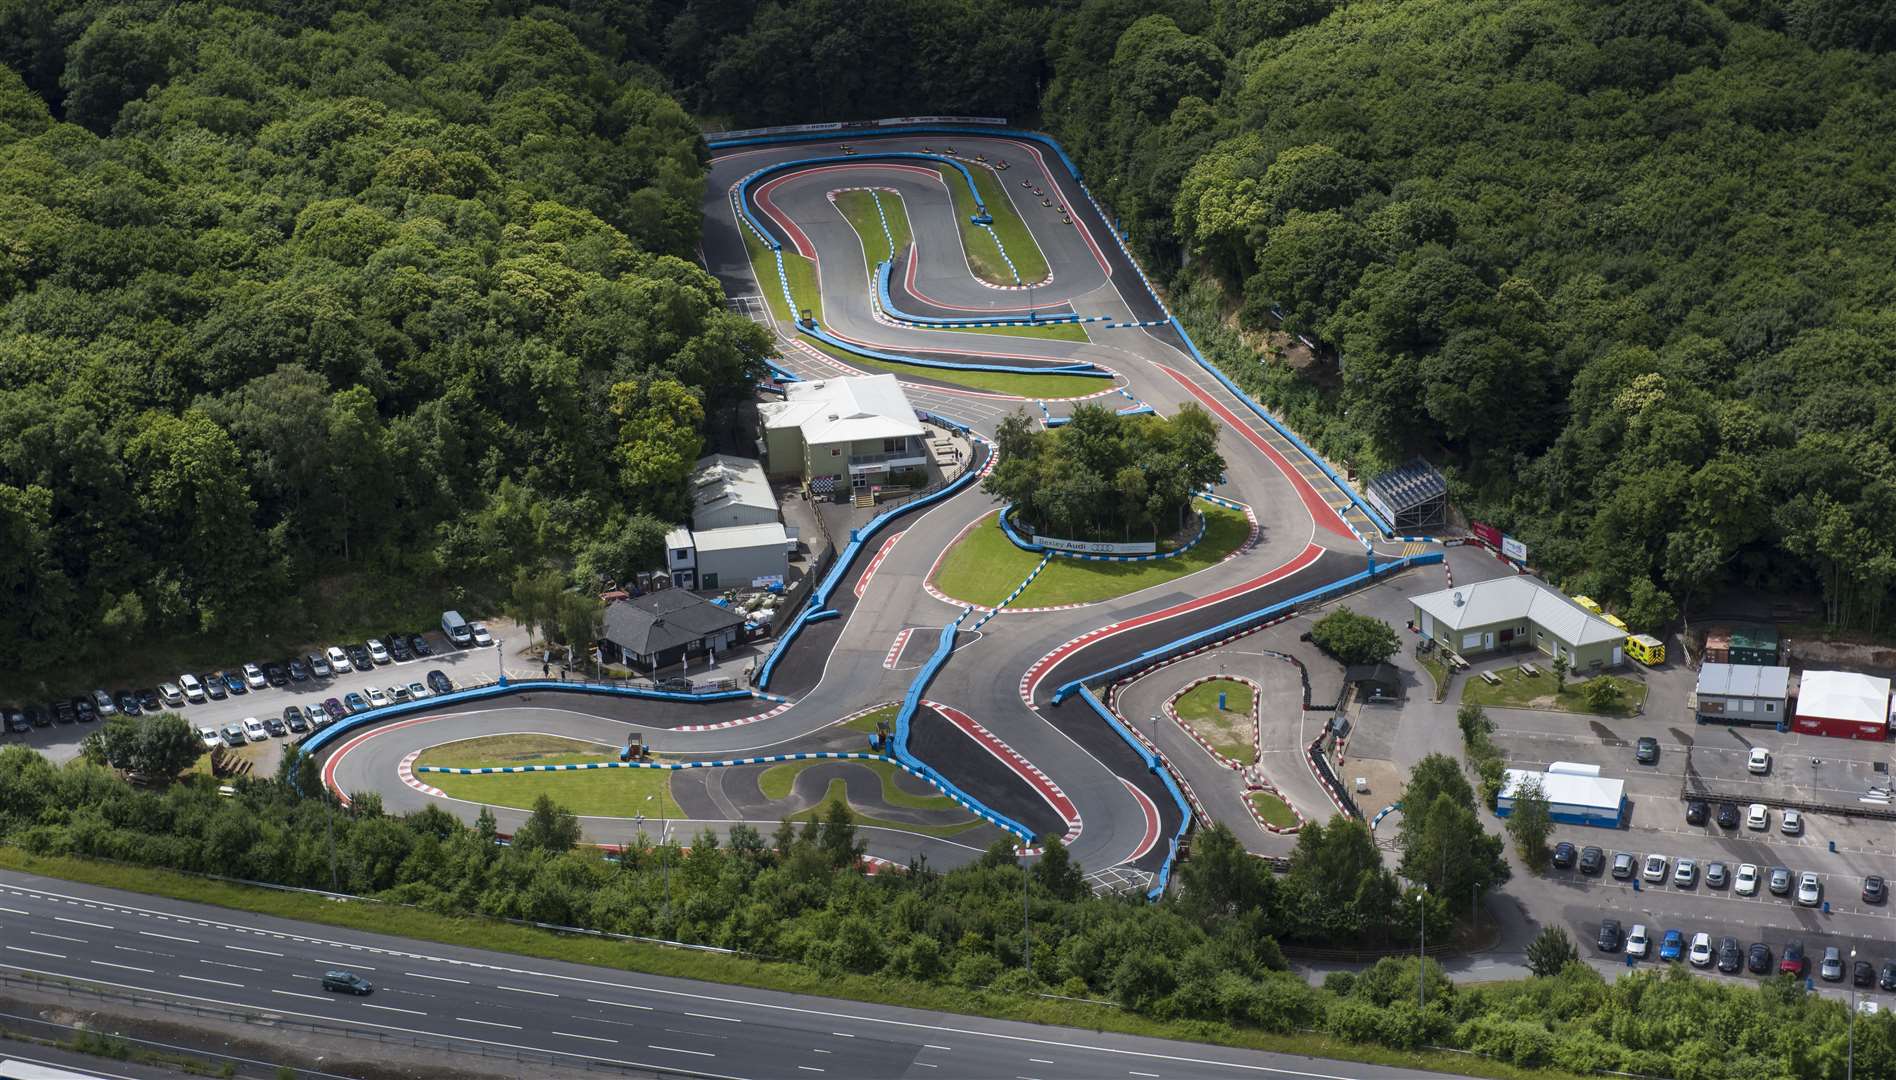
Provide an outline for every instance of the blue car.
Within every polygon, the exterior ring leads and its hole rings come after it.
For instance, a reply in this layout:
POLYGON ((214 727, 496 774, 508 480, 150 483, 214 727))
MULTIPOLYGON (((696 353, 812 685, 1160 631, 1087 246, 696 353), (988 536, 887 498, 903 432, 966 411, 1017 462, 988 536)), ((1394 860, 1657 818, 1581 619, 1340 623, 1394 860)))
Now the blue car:
POLYGON ((222 674, 223 679, 230 695, 243 695, 248 693, 248 687, 240 673, 227 672, 222 674))
POLYGON ((1662 939, 1659 955, 1662 960, 1671 961, 1676 961, 1682 958, 1684 941, 1682 932, 1675 929, 1666 931, 1662 939))
POLYGON ((369 710, 370 706, 361 694, 354 692, 350 692, 344 696, 344 705, 350 714, 361 713, 369 710))

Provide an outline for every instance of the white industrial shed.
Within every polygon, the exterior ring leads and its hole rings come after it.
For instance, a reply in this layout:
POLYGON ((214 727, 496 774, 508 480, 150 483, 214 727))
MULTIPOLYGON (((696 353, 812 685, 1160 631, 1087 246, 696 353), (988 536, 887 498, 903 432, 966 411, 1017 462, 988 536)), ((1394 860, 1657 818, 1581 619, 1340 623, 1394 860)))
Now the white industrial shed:
POLYGON ((1891 679, 1851 672, 1806 670, 1801 677, 1794 724, 1798 732, 1881 742, 1888 737, 1891 717, 1891 679))
POLYGON ((766 524, 779 521, 778 503, 760 462, 754 459, 714 453, 698 460, 691 478, 693 502, 692 528, 699 530, 766 524))
POLYGON ((1543 795, 1548 801, 1552 820, 1563 823, 1618 829, 1624 813, 1624 781, 1601 777, 1598 766, 1567 762, 1552 762, 1545 772, 1508 769, 1495 807, 1497 816, 1506 817, 1512 813, 1516 796, 1524 785, 1538 780, 1543 795))

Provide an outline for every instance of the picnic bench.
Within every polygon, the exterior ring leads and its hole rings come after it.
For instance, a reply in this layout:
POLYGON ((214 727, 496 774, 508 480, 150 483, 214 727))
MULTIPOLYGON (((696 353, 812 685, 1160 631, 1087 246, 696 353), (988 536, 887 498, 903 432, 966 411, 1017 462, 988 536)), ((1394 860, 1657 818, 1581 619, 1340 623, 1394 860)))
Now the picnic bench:
POLYGON ((1522 673, 1529 677, 1538 677, 1540 673, 1535 665, 1530 662, 1522 662, 1519 666, 1522 673))
POLYGON ((1484 671, 1480 673, 1480 677, 1490 685, 1498 687, 1502 685, 1502 680, 1492 671, 1484 671))

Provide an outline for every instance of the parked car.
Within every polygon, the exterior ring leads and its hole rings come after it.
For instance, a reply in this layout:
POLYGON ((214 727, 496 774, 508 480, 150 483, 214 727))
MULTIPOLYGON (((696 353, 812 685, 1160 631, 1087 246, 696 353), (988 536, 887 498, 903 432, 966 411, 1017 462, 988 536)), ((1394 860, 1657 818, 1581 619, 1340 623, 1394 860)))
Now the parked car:
POLYGON ((411 700, 407 689, 403 684, 394 684, 386 688, 385 693, 391 703, 400 703, 411 700))
POLYGON ((127 716, 140 716, 142 712, 137 696, 128 691, 119 691, 115 698, 117 707, 116 711, 127 716))
POLYGON ((366 646, 371 660, 377 664, 389 664, 393 659, 384 644, 378 639, 369 639, 366 646))
POLYGON ((268 686, 279 688, 288 685, 290 679, 283 665, 275 662, 270 662, 263 666, 268 686))
POLYGON ((339 720, 348 715, 348 711, 340 700, 335 697, 329 697, 322 702, 322 708, 331 721, 339 720))
POLYGON ((228 695, 228 687, 220 675, 214 674, 205 674, 201 679, 206 696, 212 701, 221 701, 226 699, 228 695))
POLYGON ((305 733, 309 731, 309 725, 300 706, 292 705, 284 707, 282 721, 291 733, 305 733))
POLYGON ((113 696, 103 689, 95 689, 91 694, 95 708, 100 717, 110 717, 118 712, 117 706, 113 696))
POLYGON ((149 687, 136 691, 138 703, 145 712, 155 714, 161 712, 164 706, 163 700, 156 689, 149 687))
POLYGON ((31 726, 21 711, 11 708, 0 709, 0 716, 4 716, 5 727, 8 732, 15 734, 28 734, 31 730, 31 726))
POLYGON ((411 700, 417 700, 432 696, 433 692, 423 682, 414 682, 407 685, 406 689, 411 700))
POLYGON ((1863 960, 1855 960, 1852 965, 1852 984, 1859 988, 1872 988, 1876 982, 1876 972, 1873 964, 1863 960))
POLYGON ((436 694, 446 694, 452 692, 454 688, 452 683, 448 676, 438 668, 430 671, 426 677, 428 685, 436 694))
POLYGON ((241 667, 244 680, 250 689, 263 689, 269 685, 269 680, 261 666, 254 662, 248 662, 241 667))
POLYGON ((80 723, 90 723, 96 721, 98 717, 94 703, 89 697, 81 695, 71 699, 76 718, 80 723))
POLYGON ((215 727, 208 726, 198 727, 197 732, 201 743, 207 752, 220 746, 222 741, 215 727))
POLYGON ((1879 972, 1878 985, 1880 989, 1888 991, 1896 991, 1896 962, 1885 962, 1879 972))
POLYGON ((229 748, 235 748, 243 746, 247 741, 243 725, 236 723, 230 723, 223 728, 221 734, 223 744, 229 748))
POLYGON ((1708 888, 1725 888, 1730 884, 1729 867, 1722 861, 1712 861, 1705 867, 1705 882, 1708 888))
POLYGON ((1659 951, 1660 959, 1666 961, 1676 961, 1680 959, 1683 953, 1685 944, 1682 932, 1676 929, 1668 929, 1664 934, 1661 940, 1659 951))
POLYGON ((1668 876, 1669 861, 1667 856, 1660 854, 1648 854, 1645 860, 1643 872, 1643 876, 1646 881, 1652 883, 1664 883, 1668 876))
POLYGON ((69 725, 74 723, 76 719, 76 713, 72 701, 62 699, 52 703, 49 710, 53 717, 55 723, 63 725, 69 725))
POLYGON ((1672 878, 1674 886, 1685 888, 1696 887, 1698 874, 1698 865, 1696 860, 1691 858, 1680 858, 1675 866, 1672 878))
POLYGON ((1685 816, 1686 824, 1693 826, 1701 826, 1705 824, 1709 815, 1709 804, 1702 800, 1690 800, 1686 802, 1685 816))
POLYGON ((367 672, 373 669, 374 659, 367 649, 362 644, 353 644, 346 647, 349 659, 355 670, 367 672))
POLYGON ((181 688, 176 684, 167 682, 161 684, 157 689, 158 694, 164 706, 172 708, 182 708, 187 701, 181 688))
POLYGON ((1748 771, 1753 774, 1762 775, 1769 773, 1771 763, 1771 756, 1769 751, 1762 747, 1752 747, 1749 753, 1747 763, 1748 771))
POLYGON ((1603 952, 1614 952, 1619 950, 1622 944, 1622 934, 1619 922, 1614 919, 1603 919, 1600 926, 1597 939, 1598 949, 1603 952))
POLYGON ((30 726, 36 728, 42 728, 51 726, 51 717, 45 711, 34 705, 23 706, 22 712, 30 726))
POLYGON ((308 681, 311 677, 310 672, 302 660, 293 658, 287 662, 286 667, 291 683, 302 683, 308 681))
POLYGON ((1808 960, 1805 954, 1804 945, 1802 941, 1794 941, 1786 944, 1778 966, 1779 972, 1792 974, 1800 977, 1804 975, 1808 968, 1808 960))
POLYGON ((273 737, 284 737, 288 732, 287 726, 281 718, 271 717, 262 721, 266 731, 273 737))
POLYGON ((1863 879, 1861 897, 1864 903, 1881 905, 1887 901, 1887 887, 1885 879, 1879 875, 1869 875, 1863 879))
POLYGON ((329 646, 326 652, 327 660, 335 675, 339 675, 349 672, 352 668, 351 662, 346 651, 341 646, 329 646))
POLYGON ((1552 865, 1558 869, 1569 869, 1574 866, 1577 858, 1577 852, 1575 846, 1570 842, 1562 841, 1555 845, 1552 856, 1552 865))
POLYGON ((1615 852, 1612 864, 1612 876, 1616 879, 1625 880, 1633 878, 1636 872, 1636 860, 1634 854, 1623 852, 1615 852))
POLYGON ((1792 809, 1788 809, 1783 812, 1779 831, 1784 835, 1791 836, 1797 836, 1803 834, 1803 818, 1799 811, 1792 809))
POLYGON ((1719 827, 1726 829, 1736 829, 1740 821, 1740 814, 1736 804, 1729 802, 1721 802, 1718 807, 1716 813, 1716 821, 1719 827))
POLYGON ((1708 933, 1701 931, 1694 934, 1688 949, 1688 961, 1694 966, 1703 968, 1711 966, 1714 958, 1712 941, 1708 933))
POLYGON ((255 717, 248 717, 243 722, 243 731, 248 741, 257 742, 267 741, 268 733, 263 723, 255 717))
POLYGON ((350 714, 368 711, 370 707, 369 702, 358 692, 349 692, 344 697, 343 702, 350 714))
POLYGON ((385 640, 386 649, 394 662, 400 663, 412 660, 413 656, 404 637, 399 634, 391 634, 385 640))
POLYGON ((348 993, 365 996, 373 992, 373 985, 367 980, 351 972, 338 970, 326 971, 320 980, 324 991, 348 993))
POLYGON ((416 658, 432 656, 432 648, 426 639, 422 634, 414 634, 409 637, 409 646, 416 658))
POLYGON ((471 633, 475 647, 491 647, 494 643, 494 639, 485 624, 481 622, 474 622, 469 624, 469 629, 471 633))
POLYGON ((327 659, 320 652, 312 652, 305 655, 305 662, 312 677, 318 679, 328 679, 333 677, 333 671, 327 659))
POLYGON ((1635 755, 1637 763, 1650 765, 1658 762, 1660 754, 1660 749, 1656 738, 1645 736, 1636 740, 1635 755))
POLYGON ((1827 981, 1840 981, 1844 974, 1844 966, 1840 949, 1836 946, 1826 946, 1823 953, 1819 968, 1820 977, 1827 981))
POLYGON ((1816 907, 1822 902, 1822 885, 1819 876, 1815 873, 1806 871, 1800 875, 1797 886, 1797 901, 1801 906, 1816 907))
POLYGON ((1787 868, 1777 867, 1771 869, 1768 881, 1768 889, 1772 894, 1782 896, 1787 895, 1791 892, 1793 885, 1792 873, 1787 868))
POLYGON ((192 703, 201 703, 207 700, 207 695, 203 685, 196 675, 187 672, 180 675, 178 679, 178 684, 185 698, 192 703))
POLYGON ((1644 958, 1648 956, 1650 951, 1650 941, 1645 924, 1634 924, 1628 932, 1625 938, 1625 952, 1627 956, 1637 958, 1644 958))
POLYGON ((1718 971, 1729 974, 1738 972, 1743 967, 1743 957, 1740 943, 1735 937, 1725 936, 1720 939, 1717 951, 1716 967, 1718 971))
POLYGON ((234 696, 247 694, 249 689, 246 681, 243 676, 236 672, 219 672, 230 694, 234 696))
POLYGON ((1763 804, 1754 804, 1749 805, 1746 821, 1747 828, 1756 831, 1768 830, 1770 822, 1769 808, 1763 804))
POLYGON ((1590 845, 1582 848, 1578 862, 1578 868, 1582 874, 1598 876, 1604 868, 1604 854, 1601 848, 1590 845))
POLYGON ((1760 942, 1751 945, 1747 952, 1747 970, 1754 974, 1768 974, 1772 968, 1773 958, 1772 952, 1768 945, 1760 942))
POLYGON ((321 704, 317 702, 304 707, 309 727, 313 730, 319 730, 331 722, 331 718, 321 704))

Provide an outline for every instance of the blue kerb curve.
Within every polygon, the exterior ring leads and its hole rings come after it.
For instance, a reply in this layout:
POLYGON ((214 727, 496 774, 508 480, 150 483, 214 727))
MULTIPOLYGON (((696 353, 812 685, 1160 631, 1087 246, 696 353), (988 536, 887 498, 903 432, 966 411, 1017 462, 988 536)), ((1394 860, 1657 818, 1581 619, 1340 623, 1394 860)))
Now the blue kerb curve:
POLYGON ((994 317, 951 317, 920 315, 903 311, 895 306, 889 287, 892 276, 893 261, 886 260, 878 263, 875 269, 875 277, 878 302, 885 314, 898 321, 929 327, 978 327, 1077 324, 1110 321, 1108 316, 1084 316, 1074 313, 1060 313, 1034 316, 1026 319, 1006 319, 994 317))
POLYGON ((1168 886, 1170 874, 1176 860, 1177 845, 1183 841, 1193 821, 1193 811, 1163 763, 1121 723, 1119 719, 1088 690, 1081 688, 1082 698, 1133 750, 1145 763, 1148 771, 1160 777, 1167 791, 1173 798, 1181 814, 1180 826, 1172 839, 1170 848, 1158 871, 1156 885, 1146 893, 1149 901, 1162 897, 1168 886))

